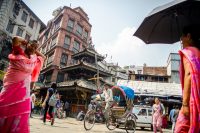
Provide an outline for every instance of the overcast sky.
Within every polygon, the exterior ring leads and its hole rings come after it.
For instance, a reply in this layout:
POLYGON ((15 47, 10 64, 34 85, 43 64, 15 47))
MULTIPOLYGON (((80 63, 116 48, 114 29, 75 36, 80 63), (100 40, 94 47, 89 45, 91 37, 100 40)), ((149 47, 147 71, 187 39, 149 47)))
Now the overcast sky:
POLYGON ((111 61, 117 63, 121 66, 131 65, 135 65, 139 66, 145 63, 149 66, 166 66, 167 59, 170 52, 175 53, 181 48, 179 43, 173 45, 161 44, 157 44, 147 45, 139 39, 133 35, 136 30, 142 22, 145 17, 156 7, 167 3, 173 0, 23 0, 38 17, 46 24, 52 17, 52 11, 61 6, 70 6, 74 8, 78 6, 82 7, 84 11, 88 14, 89 20, 92 26, 92 31, 91 36, 96 49, 99 53, 103 55, 107 54, 108 55, 106 59, 109 63, 111 61))

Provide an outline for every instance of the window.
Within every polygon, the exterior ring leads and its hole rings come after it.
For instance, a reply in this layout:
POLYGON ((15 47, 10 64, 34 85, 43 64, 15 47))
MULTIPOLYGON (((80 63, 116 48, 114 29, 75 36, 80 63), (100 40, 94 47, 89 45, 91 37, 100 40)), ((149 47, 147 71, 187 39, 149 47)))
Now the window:
POLYGON ((115 78, 113 76, 112 78, 112 82, 115 82, 115 78))
POLYGON ((148 115, 151 116, 152 116, 152 109, 148 109, 148 115))
POLYGON ((55 21, 54 30, 55 31, 60 27, 60 23, 61 19, 59 19, 55 21))
POLYGON ((22 38, 23 30, 22 29, 18 27, 16 35, 19 36, 21 36, 22 38))
POLYGON ((44 41, 48 39, 48 36, 49 30, 45 32, 44 35, 44 41))
POLYGON ((48 73, 45 78, 46 82, 51 82, 52 73, 48 73))
POLYGON ((58 73, 57 79, 57 83, 65 81, 64 80, 64 73, 58 73))
POLYGON ((13 14, 18 16, 19 14, 20 8, 20 4, 19 3, 15 3, 14 7, 13 8, 13 14))
POLYGON ((70 64, 72 64, 73 65, 78 63, 78 61, 74 59, 71 59, 70 64))
POLYGON ((51 48, 56 45, 57 37, 54 37, 52 40, 51 44, 51 48))
POLYGON ((53 55, 55 54, 52 54, 48 56, 47 65, 52 63, 53 61, 53 55))
POLYGON ((48 42, 47 47, 47 52, 50 48, 50 42, 48 42))
POLYGON ((11 20, 9 20, 6 30, 10 33, 13 33, 14 26, 11 20))
POLYGON ((67 49, 69 49, 70 45, 70 37, 66 36, 65 35, 64 46, 63 47, 67 49))
POLYGON ((21 19, 25 22, 27 21, 28 14, 24 11, 23 12, 21 19))
POLYGON ((74 21, 69 19, 67 27, 67 30, 71 32, 73 31, 74 23, 74 21))
POLYGON ((0 10, 3 2, 3 1, 4 0, 0 0, 0 10))
POLYGON ((26 33, 25 37, 26 38, 24 39, 29 41, 31 37, 32 36, 26 33))
POLYGON ((83 30, 83 29, 78 23, 77 25, 76 34, 80 36, 81 38, 83 30))
POLYGON ((138 114, 139 115, 143 116, 147 116, 147 112, 146 109, 141 109, 138 114))
POLYGON ((142 74, 142 70, 137 70, 138 75, 139 74, 142 74))
POLYGON ((31 18, 30 17, 29 25, 32 29, 34 25, 34 20, 31 18))
POLYGON ((68 57, 67 54, 62 54, 60 62, 60 66, 63 67, 67 65, 67 61, 68 57))
POLYGON ((72 51, 75 53, 79 52, 80 47, 80 43, 76 41, 74 41, 74 45, 72 51))
POLYGON ((88 34, 88 32, 86 31, 84 31, 83 36, 85 40, 87 40, 88 34))
POLYGON ((41 53, 45 54, 46 46, 46 44, 43 48, 42 46, 41 53))

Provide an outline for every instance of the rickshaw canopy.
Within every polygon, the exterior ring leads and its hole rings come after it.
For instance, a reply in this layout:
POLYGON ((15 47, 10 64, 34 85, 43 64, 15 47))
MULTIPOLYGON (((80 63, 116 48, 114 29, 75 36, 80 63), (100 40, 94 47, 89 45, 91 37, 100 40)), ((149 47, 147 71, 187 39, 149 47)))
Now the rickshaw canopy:
POLYGON ((120 91, 126 99, 129 98, 127 99, 133 100, 134 98, 134 90, 132 88, 125 86, 113 86, 112 89, 114 93, 116 89, 117 90, 121 90, 120 91))

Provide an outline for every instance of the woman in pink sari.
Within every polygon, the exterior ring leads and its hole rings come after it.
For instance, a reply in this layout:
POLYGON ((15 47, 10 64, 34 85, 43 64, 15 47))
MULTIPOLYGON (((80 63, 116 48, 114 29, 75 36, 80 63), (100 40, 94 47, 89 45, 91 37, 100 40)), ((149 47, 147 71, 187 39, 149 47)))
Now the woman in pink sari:
POLYGON ((175 129, 175 133, 200 133, 200 30, 199 26, 193 26, 188 26, 183 29, 183 34, 181 38, 183 48, 179 53, 181 58, 180 73, 181 85, 182 83, 183 96, 182 107, 179 113, 178 119, 177 120, 175 129))
POLYGON ((3 80, 3 88, 0 94, 0 132, 3 133, 30 133, 29 128, 30 104, 30 88, 31 82, 36 82, 41 68, 45 57, 35 49, 37 49, 37 44, 38 43, 34 42, 31 44, 27 43, 27 41, 26 41, 20 37, 14 37, 13 40, 13 51, 8 57, 10 61, 9 66, 3 80))
POLYGON ((155 98, 155 104, 153 106, 153 127, 154 133, 156 133, 158 129, 161 133, 162 133, 162 122, 163 110, 165 113, 163 105, 161 104, 159 99, 157 98, 155 98))

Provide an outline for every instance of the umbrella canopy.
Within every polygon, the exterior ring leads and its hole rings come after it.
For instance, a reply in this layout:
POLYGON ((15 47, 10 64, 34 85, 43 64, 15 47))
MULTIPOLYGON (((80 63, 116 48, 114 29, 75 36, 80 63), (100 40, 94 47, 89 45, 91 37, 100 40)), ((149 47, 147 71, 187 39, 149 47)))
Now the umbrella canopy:
POLYGON ((187 25, 196 24, 200 24, 200 0, 176 0, 162 6, 160 6, 156 8, 147 16, 134 34, 134 36, 136 36, 142 40, 147 44, 156 43, 160 43, 171 44, 179 41, 181 36, 182 28, 187 25))

